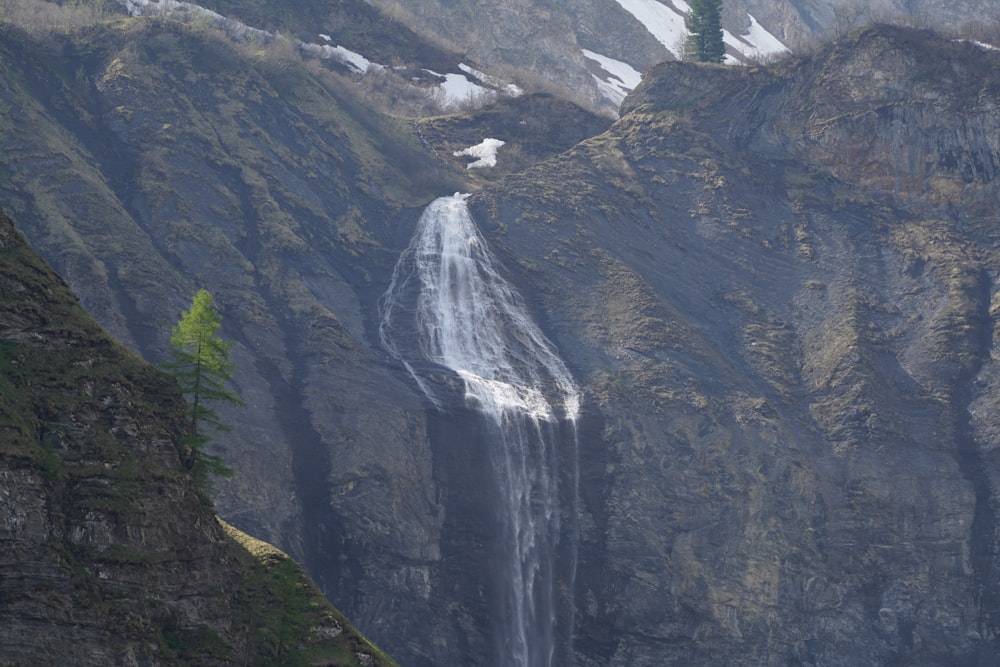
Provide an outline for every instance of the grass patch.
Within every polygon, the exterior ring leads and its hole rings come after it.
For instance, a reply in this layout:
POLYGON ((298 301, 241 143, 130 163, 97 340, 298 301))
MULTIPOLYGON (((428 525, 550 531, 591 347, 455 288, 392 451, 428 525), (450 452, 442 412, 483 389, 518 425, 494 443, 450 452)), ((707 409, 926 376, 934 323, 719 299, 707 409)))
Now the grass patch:
POLYGON ((258 666, 286 665, 295 667, 321 664, 342 666, 367 665, 374 667, 391 667, 397 664, 354 628, 343 615, 328 602, 316 585, 293 559, 268 543, 255 539, 220 520, 220 524, 242 553, 246 574, 243 584, 234 596, 239 608, 239 620, 246 629, 247 637, 246 664, 258 666))
POLYGON ((222 660, 231 661, 233 657, 231 648, 223 641, 215 631, 206 626, 198 626, 191 628, 183 628, 169 627, 160 629, 160 637, 168 658, 178 665, 197 665, 213 660, 222 660))

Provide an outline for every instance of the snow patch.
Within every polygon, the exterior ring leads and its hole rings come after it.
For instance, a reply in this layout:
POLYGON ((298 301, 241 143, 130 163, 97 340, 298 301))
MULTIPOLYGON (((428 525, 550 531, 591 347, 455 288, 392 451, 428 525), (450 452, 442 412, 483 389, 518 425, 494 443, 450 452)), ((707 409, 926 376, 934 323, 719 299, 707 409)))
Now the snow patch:
POLYGON ((621 7, 631 14, 669 51, 679 57, 679 50, 688 34, 685 25, 685 15, 690 11, 690 7, 681 0, 673 0, 677 8, 669 7, 654 0, 616 0, 621 7))
POLYGON ((583 55, 590 60, 595 61, 607 75, 605 79, 593 74, 595 80, 602 95, 616 105, 620 104, 627 94, 641 82, 641 73, 628 64, 583 48, 583 55))
POLYGON ((994 51, 1000 51, 1000 47, 995 46, 987 43, 975 40, 963 39, 957 39, 952 41, 969 43, 974 45, 985 50, 994 51))
POLYGON ((725 43, 751 60, 757 60, 767 56, 790 52, 790 49, 777 38, 763 27, 752 15, 747 13, 751 25, 747 34, 734 37, 729 31, 724 31, 724 39, 725 43))
POLYGON ((497 163, 497 150, 507 142, 493 138, 487 138, 478 144, 453 153, 455 157, 464 156, 479 158, 473 162, 467 164, 467 169, 481 168, 486 167, 495 167, 497 163))
POLYGON ((453 105, 458 105, 465 101, 474 99, 487 93, 489 91, 484 87, 479 85, 470 80, 465 75, 454 73, 444 75, 445 80, 441 86, 449 103, 453 105))
POLYGON ((333 59, 345 65, 356 73, 364 74, 372 68, 380 69, 384 66, 372 62, 363 56, 341 46, 336 46, 300 43, 300 48, 306 53, 324 59, 333 59))
MULTIPOLYGON (((679 58, 683 57, 683 48, 688 35, 685 23, 685 17, 690 11, 690 6, 682 0, 670 0, 670 5, 653 0, 615 0, 621 7, 631 14, 668 50, 679 58)), ((780 40, 764 28, 749 12, 750 27, 746 35, 735 35, 723 29, 723 38, 726 45, 749 60, 755 60, 763 57, 791 51, 780 40)), ((725 58, 726 64, 741 64, 740 59, 728 54, 725 58)))
POLYGON ((508 96, 515 97, 519 96, 523 94, 523 90, 515 84, 506 82, 494 76, 489 75, 464 63, 460 63, 458 66, 462 71, 476 79, 501 92, 508 96))
POLYGON ((442 74, 426 68, 423 70, 434 76, 445 79, 438 87, 441 94, 443 106, 455 108, 466 102, 474 102, 488 94, 490 90, 470 80, 463 74, 454 73, 442 74))

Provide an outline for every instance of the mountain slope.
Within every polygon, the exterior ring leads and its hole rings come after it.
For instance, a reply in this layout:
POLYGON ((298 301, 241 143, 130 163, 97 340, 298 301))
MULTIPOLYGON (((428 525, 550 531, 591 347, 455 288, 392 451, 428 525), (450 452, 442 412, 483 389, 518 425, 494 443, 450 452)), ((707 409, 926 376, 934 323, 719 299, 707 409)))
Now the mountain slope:
POLYGON ((1000 477, 994 405, 997 247, 997 52, 917 31, 877 27, 803 58, 765 69, 727 69, 668 62, 655 69, 622 107, 622 117, 609 132, 472 198, 474 212, 508 266, 516 266, 558 346, 593 402, 590 427, 581 438, 582 534, 575 647, 582 665, 914 664, 988 665, 997 653, 997 482, 1000 477))
POLYGON ((2 192, 23 233, 80 295, 82 303, 110 332, 151 361, 163 360, 170 330, 198 287, 210 289, 223 316, 223 336, 234 341, 235 381, 248 409, 221 414, 235 431, 216 440, 215 449, 238 473, 215 486, 218 512, 236 527, 275 543, 302 563, 328 595, 371 636, 389 639, 404 662, 457 644, 460 629, 442 621, 429 631, 425 618, 446 618, 451 599, 427 597, 441 565, 442 500, 434 476, 426 416, 372 333, 378 299, 417 211, 435 192, 462 189, 467 179, 490 179, 470 170, 434 128, 454 123, 466 133, 501 131, 518 164, 534 164, 608 125, 581 109, 544 96, 502 102, 484 119, 465 114, 421 129, 407 120, 382 115, 363 102, 351 80, 285 51, 237 45, 207 27, 146 16, 33 38, 7 25, 0 40, 0 94, 4 108, 2 192), (519 114, 532 113, 525 137, 518 136, 519 114), (555 139, 545 129, 568 120, 555 139))
MULTIPOLYGON (((661 61, 683 58, 685 32, 684 19, 690 5, 682 0, 573 0, 569 2, 495 2, 491 0, 468 0, 458 3, 440 1, 375 0, 373 4, 419 33, 445 38, 453 50, 464 51, 490 71, 528 71, 584 105, 610 114, 619 106, 621 89, 634 87, 633 79, 661 61)), ((820 42, 875 21, 900 21, 996 41, 995 27, 1000 18, 1000 8, 988 0, 958 3, 935 0, 862 2, 857 0, 729 0, 723 3, 722 16, 728 62, 752 62, 771 59, 790 49, 805 52, 820 42)))
POLYGON ((298 664, 381 665, 395 664, 358 633, 325 599, 297 565, 283 553, 217 521, 211 504, 195 486, 189 464, 178 445, 184 430, 182 399, 171 381, 110 338, 81 309, 66 285, 30 250, 6 216, 0 213, 0 428, 2 432, 0 514, 0 663, 16 665, 68 664, 87 665, 129 664, 172 665, 298 664))
MULTIPOLYGON (((358 101, 353 83, 281 51, 235 48, 202 26, 149 17, 34 40, 8 28, 3 34, 4 193, 23 230, 108 328, 150 359, 161 359, 167 331, 198 286, 212 290, 223 312, 226 337, 236 341, 237 382, 250 410, 225 416, 238 427, 216 450, 238 470, 235 480, 218 484, 223 516, 301 558, 327 595, 406 665, 489 664, 496 652, 496 595, 485 583, 497 569, 486 526, 496 522, 482 426, 464 402, 438 411, 381 344, 379 303, 424 204, 435 195, 479 187, 467 203, 505 274, 584 392, 577 446, 579 493, 560 498, 575 568, 560 621, 572 628, 558 648, 582 665, 935 664, 988 665, 996 653, 997 577, 995 382, 997 113, 996 51, 918 31, 879 27, 765 68, 704 67, 674 62, 658 66, 625 102, 612 128, 571 105, 540 95, 480 112, 413 122, 382 116, 358 101), (489 136, 508 141, 493 172, 469 171, 454 151, 489 136)), ((456 374, 430 367, 435 382, 459 388, 456 374)))
MULTIPOLYGON (((465 85, 490 78, 458 62, 467 57, 479 67, 533 90, 549 90, 610 116, 646 70, 664 60, 683 59, 686 36, 685 17, 690 8, 684 0, 574 0, 570 2, 498 3, 491 0, 466 0, 462 3, 394 0, 319 2, 307 0, 276 4, 261 0, 250 2, 212 0, 202 3, 150 3, 146 0, 119 0, 120 7, 139 13, 164 14, 207 25, 217 19, 241 22, 235 31, 266 41, 276 36, 291 45, 300 39, 315 56, 323 48, 346 48, 366 62, 360 72, 373 88, 379 88, 387 73, 404 72, 412 81, 441 82, 446 73, 465 85), (200 8, 215 13, 210 20, 200 8)), ((956 3, 935 0, 863 2, 859 0, 738 0, 722 4, 722 23, 729 64, 768 61, 790 51, 808 51, 818 43, 876 21, 894 21, 959 34, 969 38, 996 42, 1000 10, 990 0, 956 3)), ((25 0, 12 8, 15 15, 33 21, 52 12, 42 0, 25 0)))

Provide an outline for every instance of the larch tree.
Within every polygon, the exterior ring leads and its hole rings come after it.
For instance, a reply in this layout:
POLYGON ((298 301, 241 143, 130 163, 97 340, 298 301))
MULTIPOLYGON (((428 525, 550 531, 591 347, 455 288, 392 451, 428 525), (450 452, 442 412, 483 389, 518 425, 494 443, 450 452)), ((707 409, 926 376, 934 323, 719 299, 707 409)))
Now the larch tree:
POLYGON ((235 391, 227 388, 232 379, 233 364, 228 360, 232 343, 221 339, 217 334, 221 324, 221 317, 214 308, 212 297, 208 291, 201 289, 195 294, 190 309, 183 313, 170 338, 170 360, 163 364, 164 369, 176 379, 187 401, 187 430, 185 442, 190 448, 192 466, 196 479, 203 485, 207 484, 210 475, 232 475, 231 471, 218 456, 207 454, 203 448, 208 439, 204 427, 210 427, 217 431, 229 431, 231 427, 222 423, 210 404, 222 402, 241 406, 243 402, 235 391))
POLYGON ((725 47, 721 19, 722 0, 690 0, 690 11, 685 18, 685 24, 689 33, 686 46, 687 55, 700 62, 722 63, 725 56, 725 47))

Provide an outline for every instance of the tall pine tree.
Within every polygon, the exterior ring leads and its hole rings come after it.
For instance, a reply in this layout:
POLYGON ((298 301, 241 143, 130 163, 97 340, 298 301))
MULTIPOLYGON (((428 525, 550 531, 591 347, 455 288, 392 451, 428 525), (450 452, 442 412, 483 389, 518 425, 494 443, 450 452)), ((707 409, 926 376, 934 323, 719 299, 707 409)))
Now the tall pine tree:
POLYGON ((722 63, 725 56, 725 48, 721 23, 721 16, 722 0, 690 0, 690 11, 685 18, 685 24, 689 33, 686 46, 687 56, 701 62, 722 63))
POLYGON ((232 471, 224 465, 221 458, 205 453, 203 448, 208 439, 204 431, 206 425, 218 431, 227 431, 231 428, 220 421, 217 414, 208 404, 222 402, 239 405, 244 404, 236 392, 226 387, 232 378, 233 364, 228 360, 232 344, 216 336, 221 324, 221 316, 215 311, 211 294, 203 289, 196 293, 189 311, 184 312, 178 324, 173 328, 170 343, 171 360, 163 364, 164 369, 176 378, 188 404, 187 412, 188 426, 185 442, 190 448, 190 461, 196 477, 203 486, 207 482, 210 474, 229 475, 232 471))

